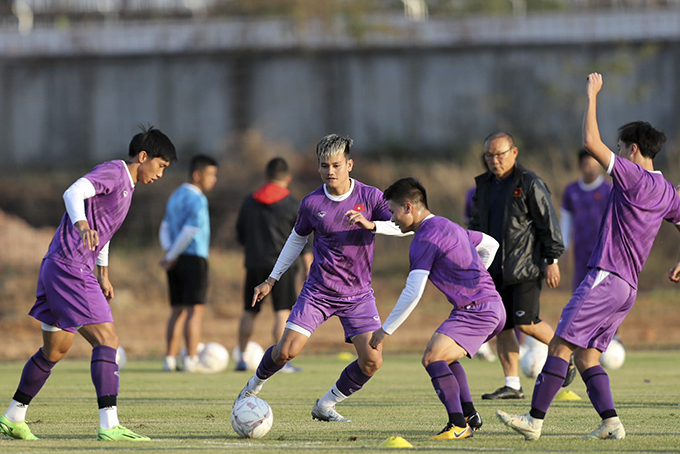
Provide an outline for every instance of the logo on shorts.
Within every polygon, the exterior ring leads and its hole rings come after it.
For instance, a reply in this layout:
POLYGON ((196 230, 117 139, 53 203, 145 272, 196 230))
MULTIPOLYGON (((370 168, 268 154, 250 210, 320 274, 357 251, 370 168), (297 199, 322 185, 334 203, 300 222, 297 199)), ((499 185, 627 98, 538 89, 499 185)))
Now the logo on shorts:
POLYGON ((323 211, 321 211, 317 213, 318 217, 323 218, 326 216, 327 212, 323 211))
POLYGON ((380 317, 378 316, 374 316, 373 319, 377 321, 380 321, 380 317))
POLYGON ((124 197, 127 197, 128 195, 128 191, 124 191, 123 194, 124 197))
POLYGON ((522 310, 518 311, 514 314, 518 317, 522 317, 526 314, 525 311, 520 311, 522 310))

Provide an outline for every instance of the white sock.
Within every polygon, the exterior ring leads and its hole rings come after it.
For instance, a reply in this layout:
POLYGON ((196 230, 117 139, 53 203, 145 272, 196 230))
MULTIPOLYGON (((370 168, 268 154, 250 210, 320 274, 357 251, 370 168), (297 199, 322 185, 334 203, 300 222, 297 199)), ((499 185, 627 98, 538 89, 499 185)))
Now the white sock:
POLYGON ((13 400, 5 414, 5 417, 14 423, 21 422, 25 420, 27 409, 28 409, 28 405, 23 404, 13 400))
POLYGON ((246 386, 248 390, 252 391, 256 394, 259 394, 263 386, 266 382, 269 379, 261 379, 255 374, 248 382, 246 386))
POLYGON ((509 387, 513 389, 518 390, 521 388, 520 377, 518 376, 513 376, 515 377, 510 376, 506 376, 505 379, 505 386, 509 387))
POLYGON ((333 407, 334 405, 343 401, 349 397, 339 391, 335 384, 334 384, 332 388, 318 401, 318 405, 323 408, 333 407))
POLYGON ((117 411, 117 406, 112 406, 99 409, 100 421, 100 427, 105 430, 111 429, 117 425, 119 425, 119 421, 117 411))

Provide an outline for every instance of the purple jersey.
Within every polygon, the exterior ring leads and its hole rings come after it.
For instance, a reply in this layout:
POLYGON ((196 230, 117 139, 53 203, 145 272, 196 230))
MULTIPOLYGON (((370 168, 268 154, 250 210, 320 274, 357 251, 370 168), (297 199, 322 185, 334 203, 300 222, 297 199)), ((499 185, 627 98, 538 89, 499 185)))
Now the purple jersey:
POLYGON ((474 244, 480 244, 483 233, 466 230, 459 225, 443 217, 433 216, 425 219, 420 226, 414 237, 409 249, 410 270, 424 270, 429 272, 429 279, 446 297, 449 302, 457 309, 463 308, 471 304, 492 301, 500 301, 500 297, 490 276, 480 258, 474 244))
POLYGON ((680 224, 680 199, 673 185, 665 179, 659 171, 649 172, 638 165, 612 154, 613 163, 608 171, 613 180, 613 187, 602 223, 596 247, 587 266, 593 268, 600 268, 618 275, 633 287, 637 289, 638 277, 648 257, 662 220, 680 224))
POLYGON ((391 219, 391 214, 380 190, 352 180, 353 186, 348 195, 338 197, 336 202, 327 196, 322 186, 304 198, 301 203, 297 220, 294 229, 298 235, 306 236, 314 232, 313 249, 314 258, 305 287, 310 286, 320 293, 334 297, 349 297, 366 293, 371 291, 371 279, 375 234, 356 225, 349 226, 345 213, 350 210, 359 211, 370 221, 385 221, 391 219))
POLYGON ((565 189, 562 201, 562 209, 570 213, 573 236, 572 246, 574 253, 574 289, 578 286, 588 272, 588 262, 592 253, 595 248, 602 218, 606 209, 612 185, 600 177, 599 184, 592 183, 590 187, 581 181, 571 183, 565 189))
POLYGON ((97 166, 84 177, 91 182, 95 189, 96 195, 85 200, 85 210, 87 221, 91 229, 97 231, 99 238, 99 245, 94 252, 83 248, 79 233, 66 212, 63 217, 61 223, 56 232, 45 257, 70 265, 83 266, 93 272, 96 259, 100 251, 122 224, 130 208, 134 187, 127 165, 122 160, 105 162, 97 166))

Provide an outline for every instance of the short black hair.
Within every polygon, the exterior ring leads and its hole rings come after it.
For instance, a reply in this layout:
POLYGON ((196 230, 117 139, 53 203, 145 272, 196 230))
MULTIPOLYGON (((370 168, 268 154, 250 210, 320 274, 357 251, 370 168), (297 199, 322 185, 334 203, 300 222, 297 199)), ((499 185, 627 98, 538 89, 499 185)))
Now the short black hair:
POLYGON ((177 160, 175 147, 168 137, 152 125, 145 125, 141 124, 139 128, 143 131, 135 135, 132 139, 129 146, 129 157, 136 157, 141 151, 145 151, 151 159, 159 157, 169 162, 173 162, 177 160))
POLYGON ((501 139, 503 138, 507 139, 510 143, 511 147, 514 147, 514 140, 513 136, 509 133, 503 131, 499 131, 491 134, 486 137, 484 141, 484 147, 486 148, 487 144, 497 139, 501 139))
POLYGON ((287 163, 282 157, 277 157, 270 160, 267 165, 265 171, 266 176, 269 181, 278 181, 282 180, 288 176, 290 172, 289 167, 287 163))
POLYGON ((392 201, 399 204, 402 204, 408 201, 414 205, 420 203, 424 205, 426 209, 429 209, 427 201, 427 195, 426 190, 422 184, 417 179, 410 177, 399 179, 384 191, 384 199, 388 201, 392 201))
POLYGON ((621 126, 618 131, 619 135, 619 140, 629 147, 633 143, 637 144, 642 156, 652 159, 656 156, 663 146, 666 141, 666 135, 661 131, 653 127, 650 123, 641 121, 634 121, 621 126))
POLYGON ((580 148, 578 154, 578 160, 580 166, 588 156, 591 156, 585 148, 580 148))
POLYGON ((189 175, 191 176, 196 170, 201 171, 207 167, 212 166, 218 167, 218 162, 213 158, 209 156, 200 154, 192 157, 190 164, 189 175))

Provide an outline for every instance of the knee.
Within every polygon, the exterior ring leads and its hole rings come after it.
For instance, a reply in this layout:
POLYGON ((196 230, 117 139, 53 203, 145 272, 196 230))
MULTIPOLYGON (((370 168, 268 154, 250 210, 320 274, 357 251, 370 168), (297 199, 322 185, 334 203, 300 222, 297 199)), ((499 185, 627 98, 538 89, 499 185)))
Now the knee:
POLYGON ((295 350, 291 344, 286 344, 280 345, 279 343, 272 351, 272 360, 277 364, 282 364, 290 361, 296 357, 299 352, 295 350))
POLYGON ((119 345, 119 340, 118 336, 114 333, 104 333, 99 340, 99 345, 102 346, 106 346, 110 347, 114 349, 117 349, 119 345))
POLYGON ((70 348, 57 346, 53 347, 44 346, 41 348, 43 355, 47 360, 55 363, 59 361, 64 358, 69 350, 70 348))
POLYGON ((430 351, 426 351, 423 355, 421 362, 422 366, 426 368, 431 364, 434 362, 438 361, 438 358, 435 358, 430 351))
POLYGON ((383 361, 382 354, 376 353, 367 358, 366 357, 363 361, 359 361, 359 365, 363 373, 369 376, 374 375, 379 369, 382 365, 383 361))

